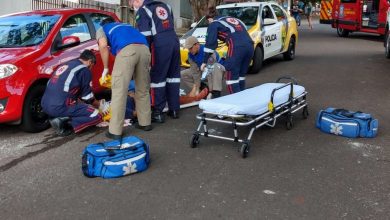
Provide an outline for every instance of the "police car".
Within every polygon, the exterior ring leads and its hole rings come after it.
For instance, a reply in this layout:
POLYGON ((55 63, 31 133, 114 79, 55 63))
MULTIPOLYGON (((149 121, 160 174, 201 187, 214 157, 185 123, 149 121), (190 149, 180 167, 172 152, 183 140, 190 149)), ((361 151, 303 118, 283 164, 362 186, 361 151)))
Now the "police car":
MULTIPOLYGON (((297 25, 295 19, 288 14, 281 6, 273 2, 248 2, 246 3, 237 3, 221 5, 217 6, 217 10, 220 16, 231 16, 240 19, 246 26, 249 34, 254 42, 255 52, 249 72, 252 73, 258 73, 262 66, 264 60, 277 55, 282 54, 286 60, 292 60, 295 56, 295 49, 298 39, 297 25)), ((184 45, 185 39, 191 35, 197 37, 200 43, 204 43, 207 31, 208 21, 204 16, 198 23, 191 25, 193 28, 184 35, 180 40, 181 45, 184 45)), ((181 63, 183 67, 189 67, 188 56, 188 50, 181 46, 181 63)), ((219 42, 217 50, 221 57, 226 56, 227 47, 223 42, 219 42)))

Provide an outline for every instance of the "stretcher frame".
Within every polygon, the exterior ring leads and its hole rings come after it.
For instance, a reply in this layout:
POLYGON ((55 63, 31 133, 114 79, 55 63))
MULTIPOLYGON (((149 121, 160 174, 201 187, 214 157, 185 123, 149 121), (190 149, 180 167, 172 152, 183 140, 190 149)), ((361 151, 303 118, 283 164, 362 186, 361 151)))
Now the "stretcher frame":
MULTIPOLYGON (((289 130, 293 128, 293 118, 292 114, 302 109, 302 115, 305 120, 309 115, 306 97, 308 93, 306 90, 300 95, 296 97, 293 96, 293 85, 297 84, 295 79, 291 79, 295 82, 289 82, 277 88, 273 89, 268 106, 268 111, 259 115, 226 115, 204 111, 195 117, 200 121, 196 131, 193 134, 190 141, 190 147, 195 148, 200 142, 199 140, 200 136, 208 138, 214 138, 242 143, 241 147, 238 149, 242 157, 245 158, 248 156, 250 147, 250 142, 255 130, 256 130, 264 126, 274 127, 278 118, 282 116, 286 116, 286 128, 289 130), (234 138, 209 133, 208 122, 211 122, 232 125, 234 138), (288 101, 275 106, 273 105, 275 92, 290 85, 290 92, 288 101), (238 132, 238 127, 251 127, 250 131, 246 138, 240 138, 238 132)), ((278 83, 282 79, 286 79, 286 77, 282 77, 277 80, 278 83)))

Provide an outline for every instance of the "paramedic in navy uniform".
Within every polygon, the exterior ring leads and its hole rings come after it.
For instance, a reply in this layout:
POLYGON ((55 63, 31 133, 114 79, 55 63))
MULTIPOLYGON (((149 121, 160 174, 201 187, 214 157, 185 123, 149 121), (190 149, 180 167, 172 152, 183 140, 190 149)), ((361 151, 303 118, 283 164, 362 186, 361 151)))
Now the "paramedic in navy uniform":
POLYGON ((165 121, 162 112, 167 102, 168 104, 168 115, 175 119, 179 117, 179 110, 180 106, 179 102, 180 82, 180 46, 179 41, 174 29, 174 20, 171 7, 163 2, 150 0, 130 0, 129 3, 137 11, 136 18, 137 27, 141 33, 147 37, 150 46, 152 58, 151 63, 151 95, 153 111, 152 112, 152 121, 162 123, 165 121))
POLYGON ((41 101, 43 111, 53 118, 50 123, 58 135, 65 136, 71 134, 72 130, 76 133, 90 126, 96 125, 102 121, 102 115, 100 114, 98 109, 100 104, 98 100, 95 99, 91 89, 92 79, 92 75, 90 70, 96 62, 96 57, 91 51, 86 50, 81 53, 79 58, 67 62, 58 67, 50 79, 41 101), (69 117, 71 127, 63 120, 60 119, 63 117, 69 117))
POLYGON ((102 74, 103 80, 108 71, 109 53, 115 56, 115 60, 112 73, 111 117, 109 125, 109 130, 105 135, 112 139, 120 139, 122 135, 126 107, 126 103, 130 81, 133 77, 135 82, 135 101, 138 120, 137 128, 147 131, 152 130, 151 123, 151 117, 150 96, 149 92, 150 86, 150 77, 149 73, 150 59, 150 54, 146 38, 135 28, 128 24, 116 22, 112 18, 107 18, 101 22, 102 27, 96 32, 96 38, 98 41, 99 49, 104 67, 104 71, 102 74))
POLYGON ((203 71, 209 58, 214 52, 218 45, 218 39, 226 43, 228 47, 227 55, 224 64, 223 64, 226 70, 225 75, 228 93, 235 93, 245 89, 245 76, 250 64, 254 51, 253 42, 248 33, 245 24, 241 21, 239 19, 228 16, 222 17, 217 17, 217 12, 215 8, 209 8, 209 11, 206 17, 210 23, 207 29, 206 42, 204 50, 205 53, 203 63, 200 69, 203 71))

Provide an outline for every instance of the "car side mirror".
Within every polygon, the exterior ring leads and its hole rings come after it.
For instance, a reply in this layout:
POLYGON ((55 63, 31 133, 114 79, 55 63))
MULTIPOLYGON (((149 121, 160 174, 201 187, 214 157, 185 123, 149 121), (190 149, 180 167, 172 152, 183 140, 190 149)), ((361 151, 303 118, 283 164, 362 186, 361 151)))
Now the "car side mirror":
POLYGON ((192 23, 190 27, 191 27, 191 29, 195 28, 197 24, 197 22, 193 22, 195 23, 192 23))
POLYGON ((63 49, 72 47, 76 46, 80 44, 80 38, 76 36, 68 36, 63 38, 61 43, 56 47, 59 49, 63 49))
POLYGON ((265 26, 272 25, 277 23, 277 20, 275 19, 265 18, 263 22, 264 27, 265 26))

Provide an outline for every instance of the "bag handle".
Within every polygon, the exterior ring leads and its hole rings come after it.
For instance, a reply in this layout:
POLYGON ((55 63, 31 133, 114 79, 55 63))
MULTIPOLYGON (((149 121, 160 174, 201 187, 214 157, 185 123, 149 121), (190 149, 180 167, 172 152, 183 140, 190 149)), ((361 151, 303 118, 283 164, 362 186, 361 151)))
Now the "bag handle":
POLYGON ((337 114, 347 117, 351 118, 354 117, 355 114, 358 113, 363 113, 360 111, 352 112, 348 110, 344 109, 335 109, 330 113, 335 114, 337 114))

